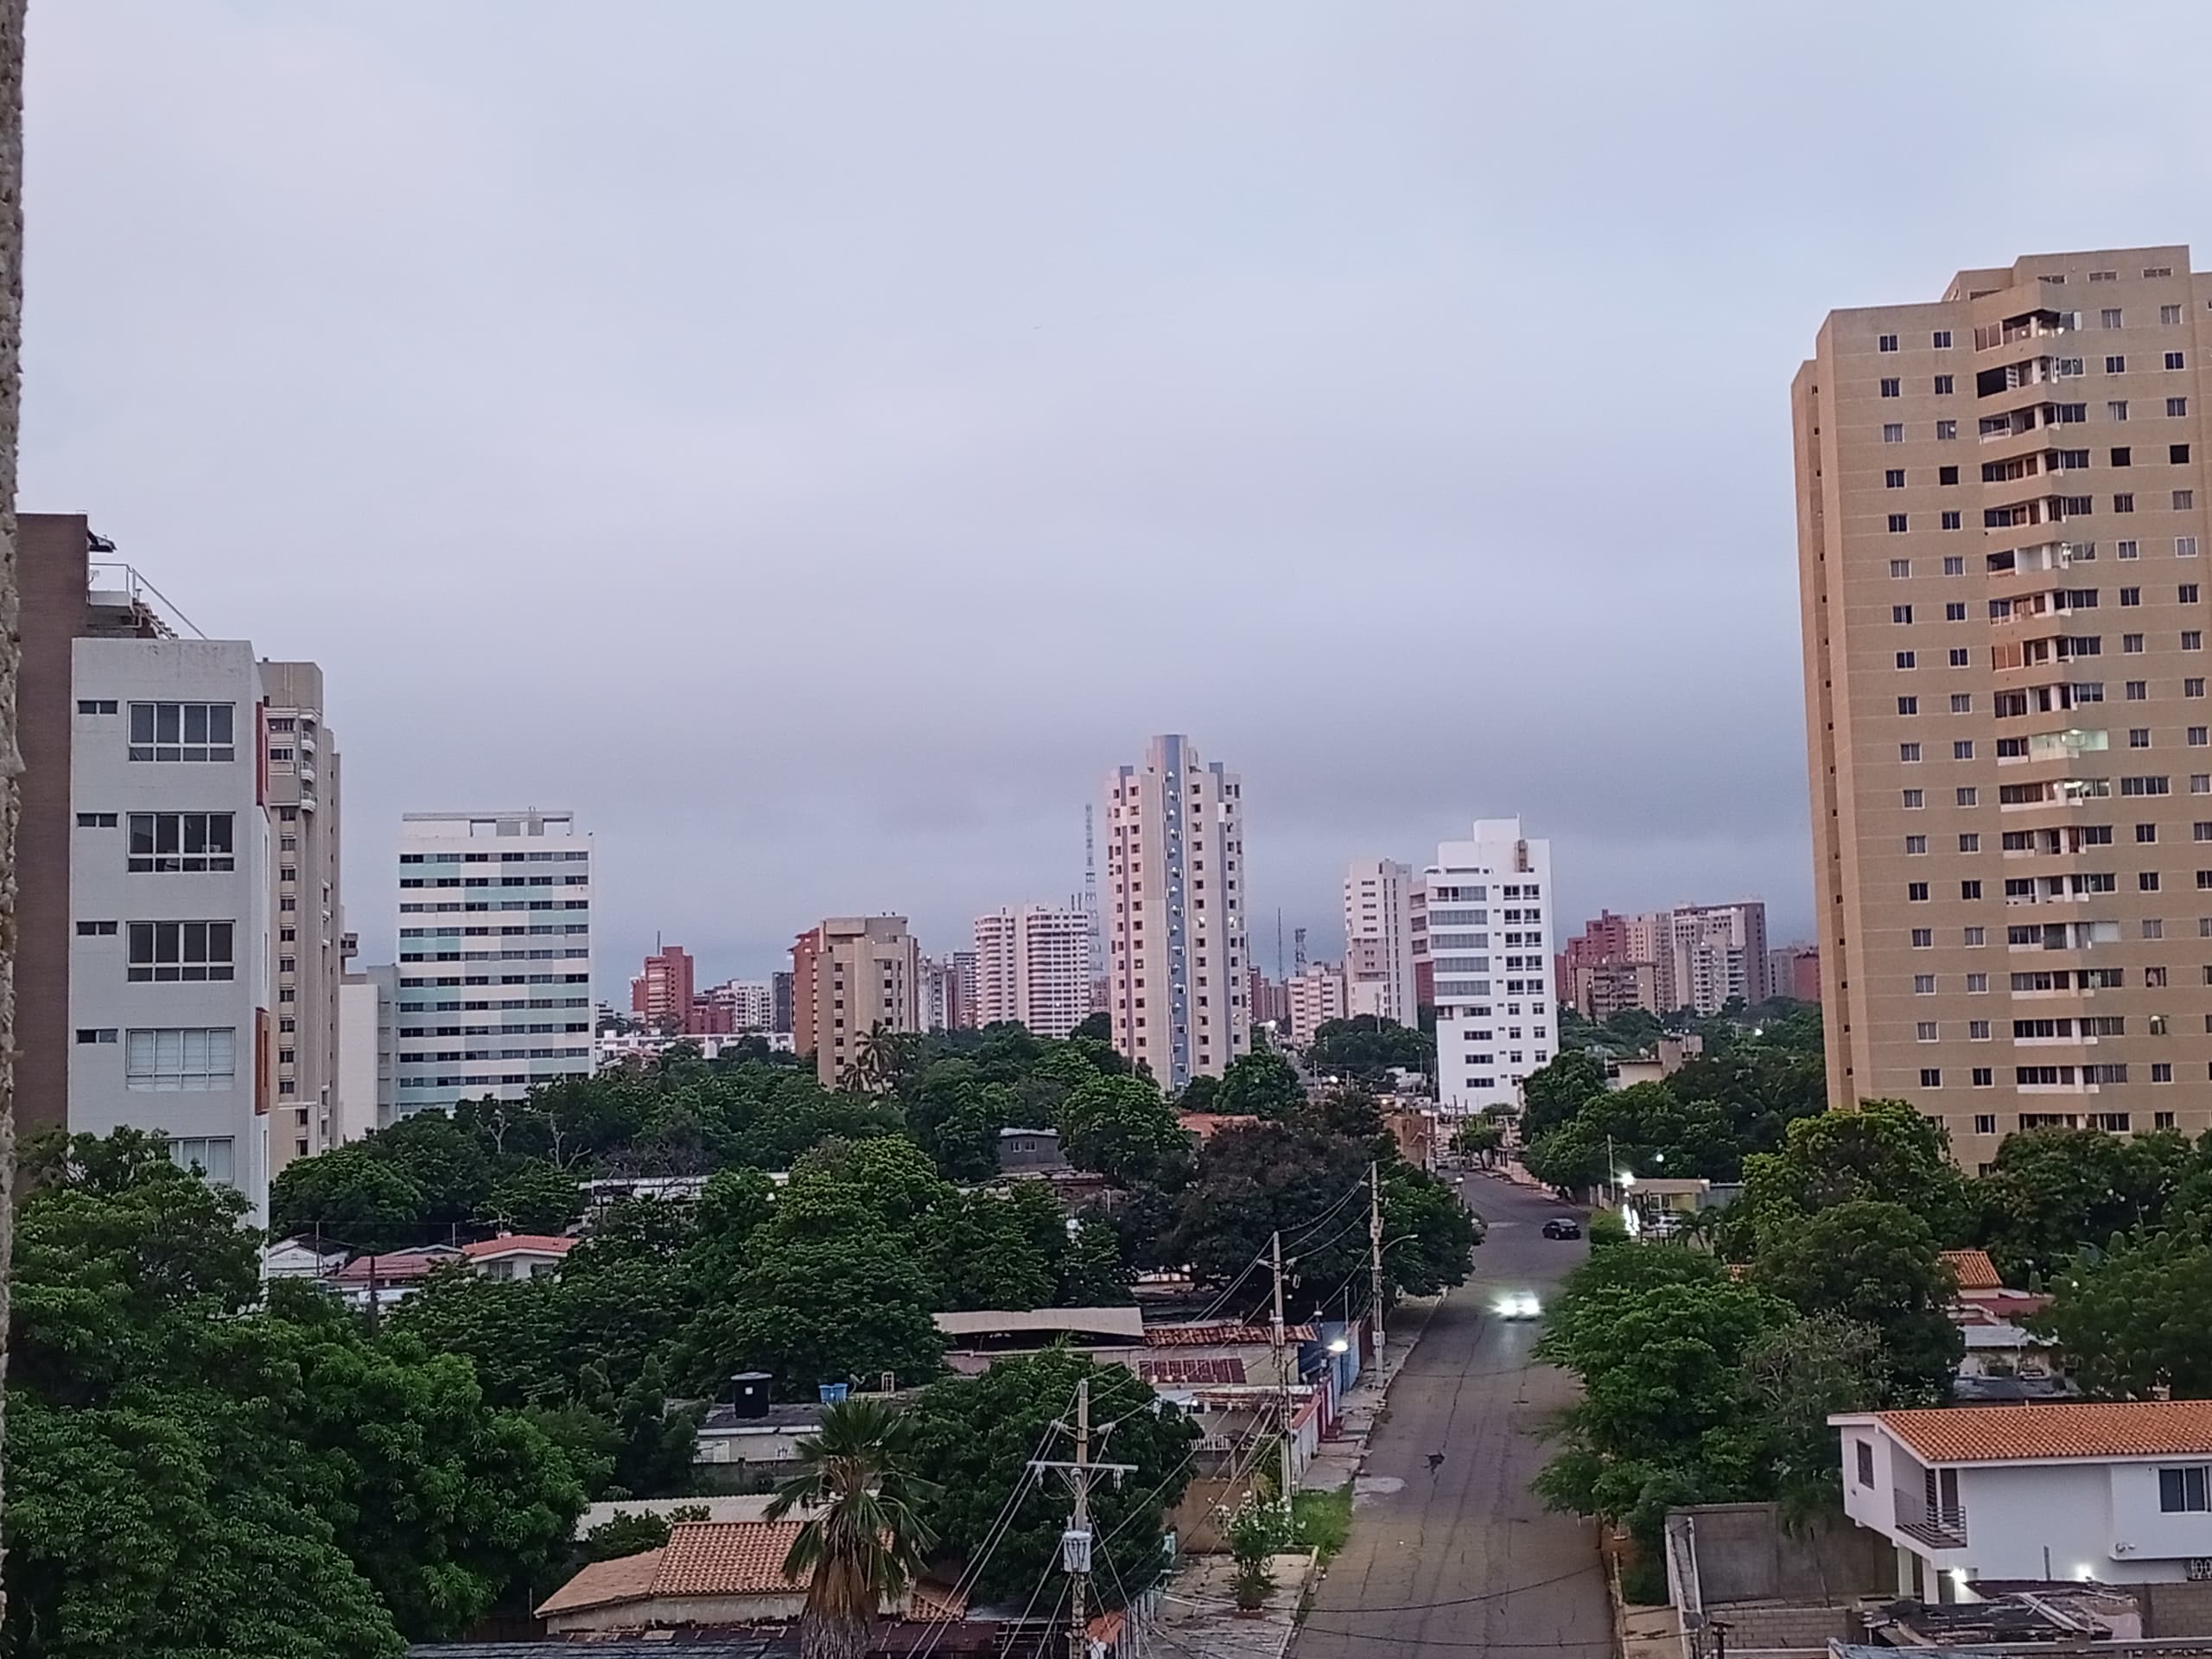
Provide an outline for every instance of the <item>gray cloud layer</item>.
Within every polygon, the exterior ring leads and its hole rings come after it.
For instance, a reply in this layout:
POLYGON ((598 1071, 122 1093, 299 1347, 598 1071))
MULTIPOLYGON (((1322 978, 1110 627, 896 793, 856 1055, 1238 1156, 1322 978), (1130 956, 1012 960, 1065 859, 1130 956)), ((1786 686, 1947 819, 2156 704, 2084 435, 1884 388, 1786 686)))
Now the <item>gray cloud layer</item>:
POLYGON ((208 630, 323 663, 348 767, 349 913, 372 950, 391 941, 390 846, 401 810, 484 804, 574 804, 601 836, 606 988, 663 928, 716 973, 766 971, 792 931, 829 911, 905 908, 938 950, 989 905, 1063 897, 1079 881, 1081 805, 1151 730, 1182 728, 1245 774, 1260 959, 1278 906, 1332 949, 1341 865, 1363 852, 1421 859, 1471 817, 1517 811, 1553 838, 1569 912, 1764 893, 1780 938, 1810 918, 1785 385, 1827 308, 1935 296, 1953 270, 2050 248, 2196 239, 2212 198, 2212 15, 2196 4, 2015 5, 2004 18, 1894 0, 1852 7, 1239 3, 1181 9, 993 3, 864 8, 390 0, 366 9, 209 0, 75 0, 33 9, 26 505, 85 511, 208 630))

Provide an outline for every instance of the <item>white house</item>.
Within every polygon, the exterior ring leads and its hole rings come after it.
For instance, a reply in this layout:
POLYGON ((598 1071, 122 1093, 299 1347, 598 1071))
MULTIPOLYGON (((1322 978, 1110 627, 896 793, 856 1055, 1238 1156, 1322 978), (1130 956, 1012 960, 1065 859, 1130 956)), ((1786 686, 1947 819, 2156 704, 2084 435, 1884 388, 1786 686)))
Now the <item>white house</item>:
POLYGON ((1927 1408, 1839 1415, 1846 1513, 1853 1521, 1888 1538, 1897 1548, 1898 1592, 1926 1601, 1972 1599, 1976 1580, 2177 1581, 2212 1575, 2212 1401, 2120 1403, 2074 1402, 1927 1408))
POLYGON ((461 1246, 461 1254, 478 1274, 494 1279, 528 1279, 556 1272, 578 1241, 569 1236, 508 1233, 461 1246))

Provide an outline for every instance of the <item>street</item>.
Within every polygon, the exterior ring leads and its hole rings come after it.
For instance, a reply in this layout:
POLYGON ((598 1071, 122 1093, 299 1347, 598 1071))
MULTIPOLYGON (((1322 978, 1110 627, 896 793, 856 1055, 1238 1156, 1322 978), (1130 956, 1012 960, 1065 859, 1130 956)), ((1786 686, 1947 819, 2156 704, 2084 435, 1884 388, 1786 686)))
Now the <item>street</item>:
POLYGON ((1527 1488, 1548 1455, 1539 1433, 1548 1418, 1573 1398, 1573 1378, 1529 1359, 1541 1325, 1498 1319, 1491 1304, 1499 1293, 1530 1291, 1545 1299, 1586 1253, 1586 1243, 1544 1240, 1540 1225, 1561 1210, 1554 1201, 1498 1179, 1473 1173, 1461 1190, 1490 1225, 1469 1283, 1444 1300, 1391 1389, 1387 1414, 1370 1440, 1349 1542, 1329 1568, 1294 1649, 1299 1659, 1374 1659, 1381 1653, 1555 1649, 1562 1659, 1604 1659, 1611 1647, 1611 1616, 1591 1525, 1544 1508, 1527 1488), (1440 1452, 1444 1462, 1432 1473, 1428 1459, 1440 1452))

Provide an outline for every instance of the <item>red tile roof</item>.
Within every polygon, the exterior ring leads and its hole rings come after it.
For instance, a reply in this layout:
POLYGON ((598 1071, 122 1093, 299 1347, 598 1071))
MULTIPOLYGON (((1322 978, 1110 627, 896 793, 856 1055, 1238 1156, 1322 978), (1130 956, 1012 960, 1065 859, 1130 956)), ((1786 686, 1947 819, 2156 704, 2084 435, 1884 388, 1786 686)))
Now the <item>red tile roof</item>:
POLYGON ((1238 1357, 1174 1355, 1140 1358, 1136 1363, 1137 1374, 1141 1380, 1157 1386, 1184 1386, 1217 1384, 1243 1384, 1248 1380, 1244 1360, 1238 1357))
POLYGON ((2002 1289, 2002 1281, 1987 1253, 1979 1249, 1942 1250, 1940 1257, 1954 1272, 1960 1291, 2002 1289))
POLYGON ((330 1277, 337 1283, 366 1285, 371 1277, 372 1265, 378 1285, 421 1279, 441 1266, 461 1259, 453 1250, 435 1250, 411 1249, 357 1258, 330 1277))
POLYGON ((1874 1418, 1923 1459, 1936 1464, 2077 1459, 2101 1459, 2212 1455, 2212 1402, 2076 1402, 1911 1409, 1875 1413, 1874 1418))
POLYGON ((672 1527, 669 1542, 663 1551, 652 1590, 655 1596, 724 1596, 791 1593, 804 1587, 784 1577, 782 1562, 804 1523, 796 1520, 724 1522, 683 1522, 672 1527))
POLYGON ((569 1236, 526 1234, 509 1234, 490 1239, 471 1243, 461 1247, 462 1254, 472 1261, 518 1251, 564 1256, 579 1241, 569 1236))
MULTIPOLYGON (((1272 1342, 1271 1326, 1213 1322, 1210 1324, 1149 1325, 1143 1333, 1149 1346, 1185 1346, 1267 1344, 1272 1342)), ((1318 1337, 1317 1328, 1311 1325, 1287 1325, 1285 1334, 1288 1342, 1314 1341, 1318 1337)))
POLYGON ((588 1564, 536 1609, 538 1617, 644 1599, 650 1597, 664 1552, 658 1548, 624 1557, 588 1564))

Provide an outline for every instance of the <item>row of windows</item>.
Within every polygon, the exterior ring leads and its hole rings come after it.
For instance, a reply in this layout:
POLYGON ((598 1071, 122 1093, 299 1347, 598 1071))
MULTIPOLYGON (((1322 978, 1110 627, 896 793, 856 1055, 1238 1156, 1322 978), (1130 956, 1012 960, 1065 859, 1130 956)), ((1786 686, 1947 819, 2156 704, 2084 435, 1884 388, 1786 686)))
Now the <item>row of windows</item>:
POLYGON ((402 989, 468 986, 588 983, 588 974, 562 974, 539 973, 526 975, 506 975, 495 977, 485 975, 430 976, 402 976, 398 982, 402 989))
POLYGON ((463 938, 563 936, 587 935, 590 931, 589 923, 540 924, 473 926, 404 927, 398 931, 402 939, 463 938))
POLYGON ((588 948, 569 947, 521 950, 464 951, 401 951, 399 960, 402 963, 423 962, 511 961, 565 960, 588 957, 588 948))
MULTIPOLYGON (((2101 308, 2101 327, 2106 330, 2116 330, 2124 327, 2124 308, 2101 308)), ((2179 326, 2184 321, 2183 304, 2169 303, 2159 307, 2160 326, 2179 326)), ((1955 336, 1950 329, 1939 329, 1930 332, 1931 349, 1952 350, 1955 336)), ((1878 335, 1878 350, 1885 354, 1900 351, 1900 336, 1893 333, 1878 335)), ((2171 276, 2171 267, 2144 268, 2142 275, 2146 280, 2171 276)), ((2093 283, 2117 280, 2117 270, 2091 271, 2088 279, 2093 283)), ((2063 283, 2063 275, 2044 276, 2038 280, 2054 283, 2063 283)), ((2081 314, 2070 314, 2074 329, 2081 328, 2081 314)), ((1977 343, 1983 344, 2002 344, 2001 334, 1977 343)))
POLYGON ((449 852, 432 854, 402 853, 398 861, 402 865, 432 863, 540 862, 583 861, 588 860, 589 854, 582 849, 555 852, 503 852, 499 854, 449 852))
MULTIPOLYGON (((2039 502, 1984 509, 1984 529, 2003 529, 2045 522, 2039 502)), ((2055 523, 2094 512, 2094 497, 2083 495, 2051 498, 2053 505, 2048 521, 2055 523)), ((1885 514, 1886 533, 1895 535, 1912 533, 1912 514, 1900 512, 1885 514)), ((2113 512, 2130 515, 2137 511, 2137 499, 2134 492, 2115 493, 2111 499, 2113 512)), ((2175 489, 2169 493, 2171 510, 2191 511, 2194 507, 2193 489, 2175 489)), ((1954 509, 1939 513, 1939 529, 1948 532, 1963 530, 1962 514, 1954 509)), ((2177 556, 2196 556, 2195 537, 2177 538, 2177 556), (2182 551, 2181 542, 2190 543, 2187 552, 2182 551)))
MULTIPOLYGON (((2131 1081, 2126 1062, 2081 1065, 2015 1066, 2013 1085, 2017 1088, 2092 1086, 2100 1087, 2125 1085, 2131 1081)), ((2174 1081, 2172 1063, 2161 1061, 2149 1065, 2149 1081, 2163 1085, 2174 1081)), ((1934 1090, 1943 1087, 1942 1068, 1929 1067, 1919 1070, 1920 1087, 1934 1090)), ((1994 1068, 1970 1068, 1971 1086, 1977 1088, 1994 1087, 1994 1068)), ((2041 1122, 2031 1123, 2024 1118, 2020 1126, 2024 1129, 2058 1126, 2041 1122)), ((1976 1133, 1995 1133, 1993 1119, 1990 1128, 1983 1129, 1978 1118, 1976 1133)), ((2107 1128, 2115 1127, 2107 1122, 2092 1122, 2091 1127, 2107 1128)), ((2173 1127, 2170 1122, 2158 1125, 2162 1128, 2173 1127)))

